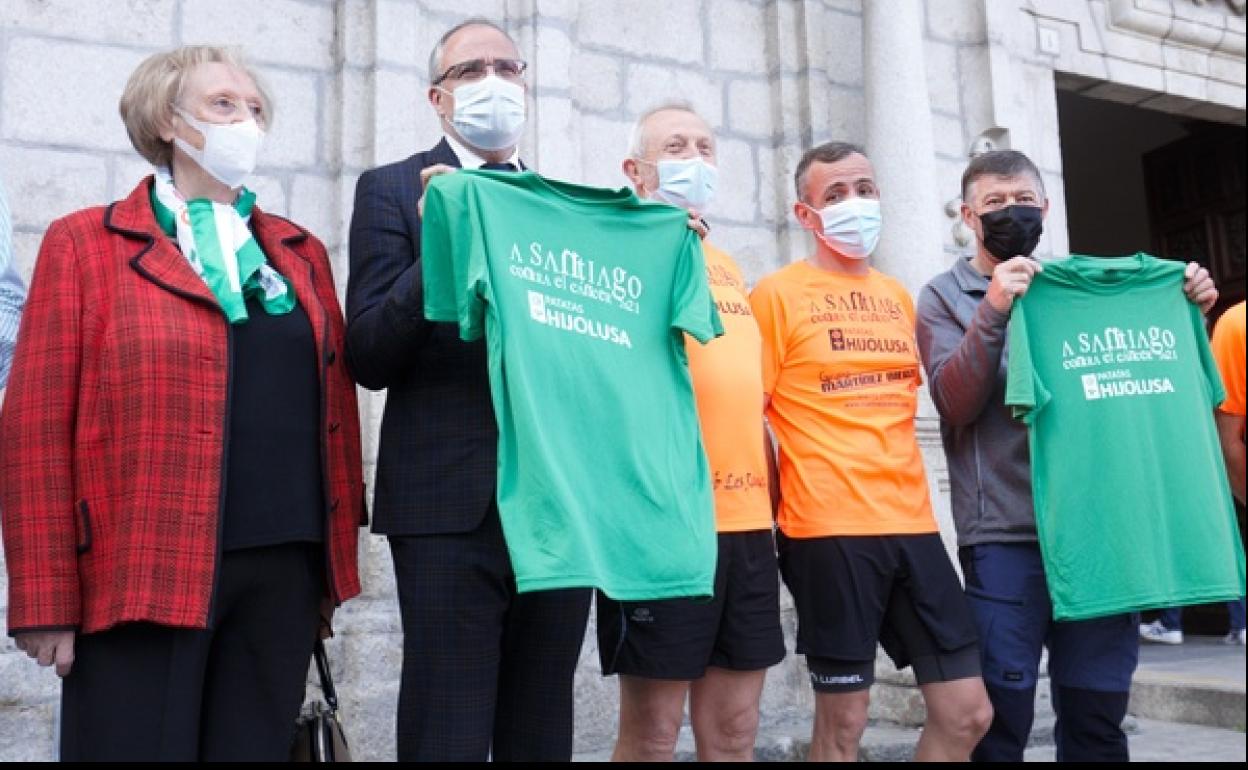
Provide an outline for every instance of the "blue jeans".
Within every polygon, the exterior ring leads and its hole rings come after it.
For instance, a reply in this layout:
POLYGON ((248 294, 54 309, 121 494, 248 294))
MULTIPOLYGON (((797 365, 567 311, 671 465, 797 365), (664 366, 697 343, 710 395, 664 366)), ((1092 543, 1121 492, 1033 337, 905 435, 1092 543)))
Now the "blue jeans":
POLYGON ((1050 684, 1056 717, 1055 734, 1058 761, 1127 761, 1127 739, 1120 726, 1126 712, 1131 680, 1138 661, 1138 615, 1131 613, 1080 621, 1055 622, 1038 544, 1016 544, 985 544, 961 548, 959 554, 966 579, 966 593, 979 627, 984 681, 995 711, 992 727, 971 755, 974 761, 1022 761, 1034 717, 1035 692, 1042 649, 1048 647, 1050 684))
MULTIPOLYGON (((1245 600, 1242 596, 1239 600, 1226 602, 1229 618, 1229 631, 1236 632, 1244 629, 1246 625, 1245 620, 1245 600)), ((1170 630, 1182 630, 1182 607, 1161 609, 1158 619, 1164 627, 1170 630)))

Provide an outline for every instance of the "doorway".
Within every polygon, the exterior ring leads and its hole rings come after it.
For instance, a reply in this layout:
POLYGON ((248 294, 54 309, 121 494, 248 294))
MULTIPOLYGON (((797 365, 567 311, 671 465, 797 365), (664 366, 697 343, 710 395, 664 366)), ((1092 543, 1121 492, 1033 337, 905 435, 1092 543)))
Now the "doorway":
POLYGON ((1219 289, 1220 300, 1210 315, 1211 322, 1221 311, 1245 298, 1245 127, 1204 121, 1059 90, 1057 96, 1070 246, 1074 253, 1113 255, 1144 251, 1160 257, 1199 262, 1210 270, 1219 289))

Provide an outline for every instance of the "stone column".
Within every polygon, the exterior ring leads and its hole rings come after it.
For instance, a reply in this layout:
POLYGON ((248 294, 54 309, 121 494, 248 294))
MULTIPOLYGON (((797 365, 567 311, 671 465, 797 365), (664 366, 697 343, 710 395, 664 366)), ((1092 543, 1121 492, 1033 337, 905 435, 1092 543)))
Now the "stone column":
POLYGON ((899 279, 915 296, 925 282, 943 267, 942 211, 935 187, 935 162, 930 101, 925 70, 923 26, 924 12, 921 0, 890 0, 890 2, 863 2, 863 43, 867 146, 882 196, 883 230, 880 244, 873 258, 876 268, 899 279))
MULTIPOLYGON (((874 267, 900 280, 915 299, 924 284, 947 266, 943 246, 944 213, 936 183, 933 129, 924 55, 924 3, 920 0, 892 0, 888 2, 863 2, 863 44, 867 147, 881 192, 883 223, 881 242, 873 257, 874 267)), ((948 472, 940 441, 938 416, 924 388, 920 397, 917 431, 927 471, 934 511, 946 546, 953 558, 956 544, 948 494, 948 472)), ((954 77, 955 73, 932 73, 937 76, 954 77)))

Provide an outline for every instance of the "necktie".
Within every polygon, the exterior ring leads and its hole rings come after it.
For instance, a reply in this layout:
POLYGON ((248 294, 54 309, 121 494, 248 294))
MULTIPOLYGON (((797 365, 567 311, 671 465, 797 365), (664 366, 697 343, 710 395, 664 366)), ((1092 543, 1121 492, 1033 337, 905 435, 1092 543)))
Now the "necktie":
POLYGON ((484 170, 503 171, 513 172, 517 170, 516 166, 509 162, 488 162, 479 167, 484 170))

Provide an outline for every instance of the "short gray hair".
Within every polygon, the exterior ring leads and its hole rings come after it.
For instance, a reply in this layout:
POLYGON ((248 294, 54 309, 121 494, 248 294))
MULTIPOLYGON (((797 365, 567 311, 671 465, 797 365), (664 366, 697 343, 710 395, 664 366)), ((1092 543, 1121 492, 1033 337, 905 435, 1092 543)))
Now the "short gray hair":
POLYGON ((456 33, 468 27, 481 26, 492 28, 504 35, 518 51, 517 45, 505 28, 494 22, 483 17, 472 17, 454 26, 441 36, 430 53, 428 63, 429 81, 432 85, 441 75, 440 68, 441 60, 445 45, 456 33))
POLYGON ((1032 176, 1037 183, 1042 196, 1046 195, 1042 176, 1038 168, 1024 153, 1014 150, 993 150, 974 156, 964 171, 961 182, 963 202, 970 203, 971 188, 979 178, 986 176, 1008 177, 1026 175, 1032 176))
POLYGON ((681 100, 671 100, 662 103, 645 111, 636 121, 631 132, 628 149, 628 157, 639 159, 643 157, 645 149, 644 145, 646 137, 644 131, 645 125, 649 119, 660 112, 673 111, 685 112, 704 120, 692 106, 689 102, 681 100))

